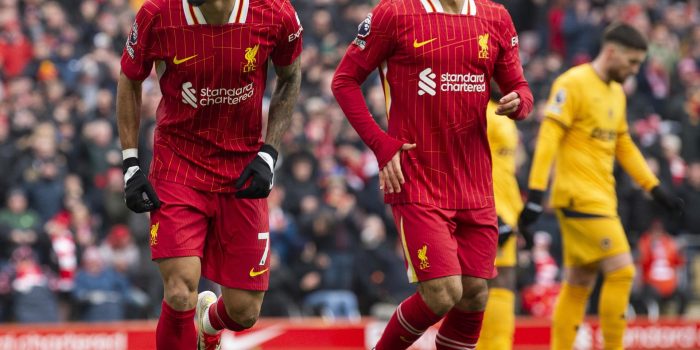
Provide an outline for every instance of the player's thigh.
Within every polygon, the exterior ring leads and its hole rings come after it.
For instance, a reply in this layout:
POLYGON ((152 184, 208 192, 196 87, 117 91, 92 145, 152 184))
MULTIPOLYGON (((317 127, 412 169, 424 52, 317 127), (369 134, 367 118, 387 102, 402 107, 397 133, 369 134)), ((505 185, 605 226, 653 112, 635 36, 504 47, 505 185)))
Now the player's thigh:
POLYGON ((623 228, 618 217, 611 217, 577 212, 569 210, 559 209, 557 215, 562 237, 564 261, 564 265, 568 267, 583 267, 601 263, 603 259, 630 252, 630 247, 623 228))
POLYGON ((498 247, 495 263, 496 266, 499 270, 499 274, 502 267, 512 267, 516 266, 517 260, 517 237, 514 233, 502 246, 498 247))
POLYGON ((205 277, 225 287, 236 289, 259 291, 267 290, 269 281, 269 255, 270 245, 269 224, 267 203, 265 199, 238 199, 232 194, 219 194, 216 201, 217 209, 206 243, 204 256, 202 262, 202 271, 205 277))
POLYGON ((150 213, 150 246, 153 260, 169 258, 193 256, 202 257, 209 224, 211 194, 198 191, 190 187, 180 184, 156 179, 152 179, 152 185, 162 203, 161 207, 150 213))
POLYGON ((457 254, 457 243, 453 234, 455 227, 452 216, 454 211, 447 210, 425 205, 411 203, 405 204, 392 205, 394 217, 402 242, 408 278, 411 283, 449 276, 462 275, 457 254))
POLYGON ((488 281, 489 288, 500 288, 509 290, 514 291, 516 286, 516 268, 513 266, 497 266, 498 275, 494 278, 488 281))
POLYGON ((498 249, 498 235, 497 220, 495 208, 484 208, 480 209, 475 209, 459 210, 456 217, 457 227, 455 231, 455 236, 458 243, 458 254, 462 275, 486 279, 490 279, 496 276, 495 261, 498 249))
POLYGON ((165 258, 156 260, 158 265, 163 282, 164 288, 164 298, 169 305, 179 310, 191 308, 196 301, 196 294, 200 278, 201 268, 200 258, 195 256, 189 256, 185 257, 165 258))

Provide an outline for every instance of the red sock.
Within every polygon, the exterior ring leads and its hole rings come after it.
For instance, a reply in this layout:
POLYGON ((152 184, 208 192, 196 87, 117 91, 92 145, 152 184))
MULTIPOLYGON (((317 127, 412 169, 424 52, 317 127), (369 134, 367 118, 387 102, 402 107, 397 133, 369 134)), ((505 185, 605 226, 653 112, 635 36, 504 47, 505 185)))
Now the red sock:
POLYGON ((426 329, 440 320, 442 317, 435 314, 427 305, 423 300, 419 293, 416 293, 401 303, 391 318, 375 348, 377 350, 399 350, 406 349, 421 336, 426 329))
POLYGON ((478 340, 481 329, 484 313, 484 311, 472 312, 467 312, 452 308, 446 315, 436 337, 436 346, 437 350, 471 350, 476 348, 476 344, 478 340))
POLYGON ((156 331, 156 349, 161 350, 190 350, 196 348, 197 344, 197 335, 194 322, 195 309, 184 311, 178 311, 169 306, 164 300, 162 303, 162 309, 156 331))
POLYGON ((223 298, 219 297, 218 301, 210 306, 208 311, 209 321, 213 328, 217 330, 221 330, 225 328, 234 331, 241 331, 247 328, 234 321, 229 315, 226 310, 223 298))

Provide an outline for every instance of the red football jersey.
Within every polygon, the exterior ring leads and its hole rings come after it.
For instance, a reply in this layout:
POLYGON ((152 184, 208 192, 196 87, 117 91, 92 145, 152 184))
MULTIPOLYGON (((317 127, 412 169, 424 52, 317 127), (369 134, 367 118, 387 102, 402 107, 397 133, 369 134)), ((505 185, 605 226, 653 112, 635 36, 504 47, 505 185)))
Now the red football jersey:
POLYGON ((154 154, 150 176, 163 180, 184 184, 203 191, 220 192, 234 192, 233 184, 263 143, 262 101, 266 83, 267 63, 270 58, 277 67, 292 64, 301 51, 301 27, 295 11, 288 0, 237 0, 227 25, 208 25, 199 8, 189 5, 186 0, 147 0, 138 12, 122 56, 121 64, 123 73, 132 80, 143 80, 148 76, 155 62, 163 97, 157 109, 157 125, 154 140, 154 154))
MULTIPOLYGON (((524 78, 518 54, 518 38, 508 11, 502 6, 487 0, 465 0, 461 15, 445 13, 438 0, 383 0, 358 27, 358 35, 347 51, 345 58, 368 72, 378 67, 386 98, 389 137, 403 142, 417 144, 417 149, 402 152, 401 161, 405 182, 400 193, 385 194, 386 203, 420 203, 453 209, 481 208, 494 206, 491 167, 491 159, 486 126, 486 109, 490 94, 490 83, 492 76, 505 94, 516 90, 522 99, 520 109, 510 116, 515 119, 523 119, 532 110, 532 95, 524 78)), ((380 164, 396 152, 396 142, 379 142, 377 129, 373 125, 363 124, 358 129, 369 129, 363 139, 379 154, 380 164), (390 152, 383 149, 388 144, 394 145, 390 152)), ((352 114, 359 114, 357 108, 348 105, 342 96, 336 96, 352 123, 352 114)), ((336 76, 355 73, 342 71, 346 65, 341 63, 336 76)), ((358 130, 362 137, 364 131, 358 130)))

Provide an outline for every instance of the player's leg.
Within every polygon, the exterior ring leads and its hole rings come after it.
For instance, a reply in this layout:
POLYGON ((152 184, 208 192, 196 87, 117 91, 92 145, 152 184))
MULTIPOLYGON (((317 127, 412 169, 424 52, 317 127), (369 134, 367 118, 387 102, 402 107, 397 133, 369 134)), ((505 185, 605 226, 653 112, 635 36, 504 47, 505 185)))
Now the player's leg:
POLYGON ((402 302, 392 316, 376 346, 375 350, 399 350, 407 348, 422 335, 426 329, 440 320, 462 296, 461 273, 457 256, 457 244, 450 233, 454 226, 451 220, 451 212, 432 207, 412 204, 392 206, 394 217, 401 237, 409 280, 413 283, 420 282, 418 287, 419 291, 402 302))
POLYGON ((157 350, 190 350, 196 347, 196 333, 193 320, 197 298, 197 288, 201 271, 201 258, 208 226, 207 207, 209 194, 203 193, 179 184, 152 179, 152 184, 162 202, 162 206, 151 213, 150 245, 153 258, 158 264, 164 286, 164 299, 161 313, 156 331, 157 350))
POLYGON ((200 277, 200 257, 190 257, 170 258, 157 260, 164 286, 164 299, 160 316, 156 331, 157 350, 189 350, 195 348, 196 332, 193 321, 197 296, 197 288, 200 277))
POLYGON ((593 265, 591 266, 571 267, 565 268, 563 284, 555 304, 552 322, 551 336, 552 340, 552 349, 557 350, 572 350, 578 329, 584 319, 586 306, 594 283, 596 279, 598 271, 597 266, 593 265))
POLYGON ((214 219, 212 232, 208 235, 202 266, 203 275, 222 286, 222 296, 213 300, 207 298, 200 307, 202 311, 198 321, 200 325, 200 342, 202 350, 215 349, 219 342, 220 330, 241 331, 251 327, 257 322, 264 294, 269 282, 269 226, 267 204, 265 199, 238 199, 232 194, 219 194, 216 203, 218 210, 214 219))
MULTIPOLYGON (((498 276, 489 282, 489 295, 484 317, 483 326, 477 347, 479 350, 508 350, 512 349, 513 338, 515 326, 515 293, 516 275, 514 266, 499 266, 497 260, 498 276)), ((512 241, 515 243, 515 236, 512 241)))
POLYGON ((458 258, 461 270, 462 294, 458 302, 446 315, 436 337, 436 346, 437 350, 474 349, 478 341, 488 298, 488 289, 486 280, 495 277, 496 273, 494 263, 497 251, 497 241, 498 237, 496 213, 494 207, 474 210, 461 210, 457 212, 456 220, 457 225, 454 231, 454 236, 458 244, 458 258))
POLYGON ((621 254, 606 258, 601 261, 601 267, 604 277, 600 295, 598 312, 604 341, 604 349, 609 350, 619 350, 623 349, 623 337, 626 326, 626 317, 625 313, 628 307, 630 294, 635 272, 632 255, 628 252, 621 254))

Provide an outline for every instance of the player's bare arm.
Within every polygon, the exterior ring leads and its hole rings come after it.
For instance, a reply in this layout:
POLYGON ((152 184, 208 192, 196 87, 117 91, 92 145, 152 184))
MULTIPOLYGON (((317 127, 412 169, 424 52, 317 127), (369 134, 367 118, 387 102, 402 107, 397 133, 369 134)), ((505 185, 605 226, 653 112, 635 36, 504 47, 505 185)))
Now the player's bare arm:
POLYGON ((135 81, 128 78, 122 73, 119 78, 117 89, 117 103, 116 108, 118 129, 121 145, 124 150, 137 148, 140 122, 140 114, 142 90, 142 81, 135 81))
POLYGON ((301 79, 300 58, 297 58, 293 63, 287 66, 274 66, 278 79, 272 97, 270 105, 266 142, 260 149, 257 156, 244 170, 234 186, 238 189, 235 195, 239 198, 267 198, 272 188, 274 180, 274 167, 282 137, 290 124, 293 109, 299 95, 301 79), (250 185, 243 189, 243 185, 251 178, 250 185))
POLYGON ((281 139, 290 124, 292 113, 300 91, 301 77, 300 58, 297 58, 291 65, 279 67, 275 65, 275 70, 277 77, 277 82, 271 99, 269 112, 268 125, 266 137, 266 143, 271 145, 277 149, 280 145, 281 139))
POLYGON ((119 135, 123 151, 123 165, 125 188, 125 199, 127 207, 133 211, 139 213, 150 211, 156 209, 160 206, 160 201, 145 175, 140 169, 137 150, 140 120, 142 81, 131 80, 122 73, 119 78, 117 90, 117 119, 119 135))

